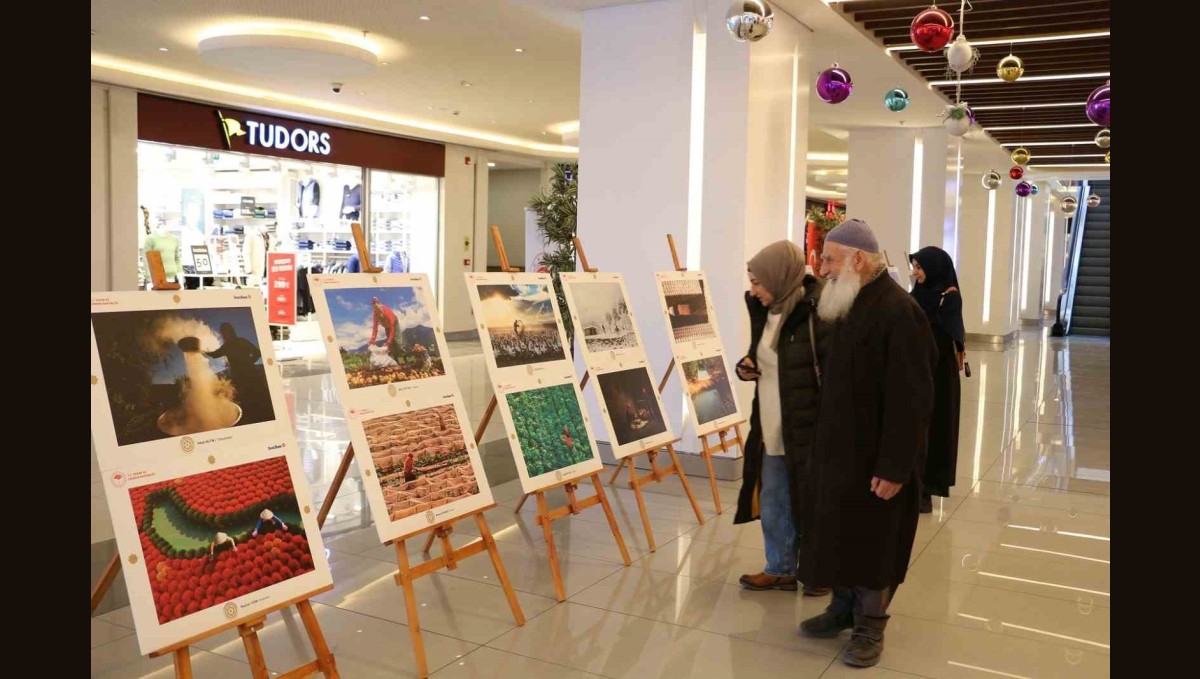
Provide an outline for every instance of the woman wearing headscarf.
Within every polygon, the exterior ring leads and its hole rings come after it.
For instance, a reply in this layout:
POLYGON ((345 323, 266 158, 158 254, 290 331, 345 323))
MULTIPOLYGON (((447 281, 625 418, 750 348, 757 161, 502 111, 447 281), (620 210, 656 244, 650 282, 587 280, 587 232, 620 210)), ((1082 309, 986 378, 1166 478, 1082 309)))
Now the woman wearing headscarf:
POLYGON ((949 487, 955 485, 958 441, 959 437, 960 389, 959 372, 963 369, 965 358, 965 334, 962 316, 962 299, 953 262, 949 254, 937 247, 928 246, 909 256, 915 281, 911 293, 927 315, 938 348, 939 358, 935 373, 935 401, 928 439, 928 452, 924 474, 920 510, 923 514, 932 512, 932 496, 949 497, 949 487))
MULTIPOLYGON (((751 342, 747 355, 736 365, 739 379, 757 382, 745 452, 744 476, 734 523, 739 524, 761 518, 767 564, 761 573, 743 575, 739 581, 746 589, 795 591, 803 480, 816 419, 820 381, 820 359, 825 355, 829 326, 819 321, 816 311, 822 286, 820 280, 806 273, 803 249, 786 239, 766 246, 747 263, 751 288, 745 296, 750 318, 751 342)), ((804 587, 804 595, 824 596, 830 590, 804 587)))

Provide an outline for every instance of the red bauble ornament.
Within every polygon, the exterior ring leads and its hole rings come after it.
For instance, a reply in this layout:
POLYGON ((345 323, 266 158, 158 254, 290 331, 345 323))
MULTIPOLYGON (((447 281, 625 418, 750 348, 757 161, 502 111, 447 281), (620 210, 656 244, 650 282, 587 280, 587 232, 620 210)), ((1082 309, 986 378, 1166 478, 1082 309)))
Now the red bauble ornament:
POLYGON ((937 52, 946 46, 954 36, 954 22, 952 17, 946 12, 932 5, 931 7, 919 13, 913 20, 910 26, 910 35, 913 42, 921 49, 926 52, 937 52))
POLYGON ((1020 166, 1014 165, 1009 172, 1010 177, 1015 180, 1019 180, 1023 178, 1024 172, 1023 168, 1020 166))

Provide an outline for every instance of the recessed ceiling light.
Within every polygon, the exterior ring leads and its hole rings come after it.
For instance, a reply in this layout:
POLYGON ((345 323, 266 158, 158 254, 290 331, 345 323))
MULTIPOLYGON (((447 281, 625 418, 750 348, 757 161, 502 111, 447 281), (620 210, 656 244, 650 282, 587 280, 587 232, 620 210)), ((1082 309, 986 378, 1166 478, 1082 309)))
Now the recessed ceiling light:
POLYGON ((418 18, 422 21, 430 21, 430 17, 428 16, 423 15, 418 18))
POLYGON ((96 32, 93 28, 91 31, 91 35, 93 36, 96 35, 96 32))
POLYGON ((515 48, 514 52, 515 51, 517 53, 524 53, 524 49, 522 48, 515 48))
POLYGON ((471 83, 465 80, 463 80, 459 82, 462 87, 471 87, 472 85, 471 83))
POLYGON ((541 133, 543 136, 547 136, 548 134, 548 132, 544 131, 541 133))
POLYGON ((382 66, 389 66, 390 64, 391 63, 386 61, 382 61, 378 63, 382 66))
POLYGON ((431 106, 426 107, 431 111, 435 109, 433 108, 435 107, 431 106))
POLYGON ((357 94, 360 95, 365 95, 365 92, 363 91, 358 91, 357 94))
POLYGON ((535 103, 535 101, 534 99, 530 99, 529 98, 528 103, 535 103))
POLYGON ((160 46, 159 51, 164 52, 168 52, 169 50, 170 49, 165 47, 161 47, 160 46))
POLYGON ((487 165, 489 167, 496 167, 496 163, 494 162, 488 162, 487 165))

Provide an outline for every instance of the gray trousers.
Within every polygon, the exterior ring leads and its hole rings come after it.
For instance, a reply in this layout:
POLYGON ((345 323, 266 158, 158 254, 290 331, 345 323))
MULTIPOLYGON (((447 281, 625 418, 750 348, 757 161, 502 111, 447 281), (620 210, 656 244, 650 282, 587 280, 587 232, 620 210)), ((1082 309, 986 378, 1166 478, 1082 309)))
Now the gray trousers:
POLYGON ((886 612, 898 586, 892 586, 884 589, 876 590, 863 587, 834 587, 832 593, 832 601, 828 609, 840 614, 850 612, 858 616, 886 619, 890 617, 886 612))

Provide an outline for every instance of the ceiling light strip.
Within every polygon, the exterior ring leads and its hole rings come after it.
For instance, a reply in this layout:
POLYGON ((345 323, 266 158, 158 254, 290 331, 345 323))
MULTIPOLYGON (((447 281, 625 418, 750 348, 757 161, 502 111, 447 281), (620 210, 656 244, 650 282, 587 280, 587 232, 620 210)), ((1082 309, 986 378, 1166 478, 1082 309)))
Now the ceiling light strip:
MULTIPOLYGON (((1022 44, 1096 38, 1110 36, 1110 31, 1100 31, 1018 38, 1004 39, 992 39, 970 42, 974 46, 979 47, 997 45, 1022 44)), ((889 53, 903 51, 914 51, 920 49, 916 44, 907 44, 906 45, 894 46, 885 48, 885 52, 889 53)))
POLYGON ((1086 101, 1080 101, 1076 102, 1037 103, 1029 104, 988 105, 978 106, 972 106, 972 111, 1005 110, 1032 109, 1039 108, 1055 108, 1081 106, 1086 106, 1086 101))
POLYGON ((1091 167, 1102 167, 1107 168, 1111 166, 1107 163, 1063 163, 1059 164, 1039 164, 1029 165, 1030 168, 1068 168, 1091 167))
POLYGON ((1019 147, 1023 146, 1027 147, 1048 146, 1077 145, 1091 145, 1095 143, 1093 139, 1085 140, 1073 140, 1051 141, 1012 143, 1005 143, 999 144, 1003 147, 1019 147))
MULTIPOLYGON (((1027 76, 1021 77, 1016 83, 1046 81, 1089 79, 1110 77, 1110 71, 1099 72, 1027 76)), ((982 78, 966 79, 961 81, 963 85, 978 84, 1000 84, 1008 82, 998 77, 992 78, 982 78)), ((953 80, 930 81, 930 86, 938 87, 956 85, 958 81, 953 80)))
POLYGON ((1051 129, 1070 128, 1080 128, 1099 127, 1097 124, 1088 122, 1090 123, 1073 123, 1051 124, 1002 126, 988 127, 984 128, 984 132, 1025 130, 1051 129))
POLYGON ((491 143, 522 148, 543 153, 578 155, 579 149, 574 146, 538 143, 509 136, 396 116, 354 106, 339 104, 201 78, 181 72, 154 68, 93 54, 91 58, 91 66, 210 90, 224 94, 238 95, 260 100, 265 103, 272 102, 313 109, 351 118, 357 118, 434 133, 449 135, 491 143))

